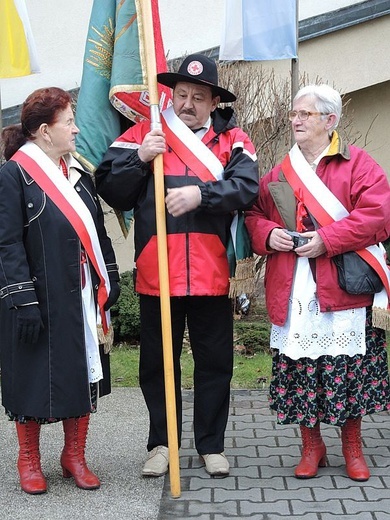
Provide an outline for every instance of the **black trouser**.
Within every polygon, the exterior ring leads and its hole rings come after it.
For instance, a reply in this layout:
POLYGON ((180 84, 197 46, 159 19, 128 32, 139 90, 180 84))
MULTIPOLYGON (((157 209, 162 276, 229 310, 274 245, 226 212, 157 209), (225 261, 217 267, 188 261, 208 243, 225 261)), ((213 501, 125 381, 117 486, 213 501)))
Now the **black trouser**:
MULTIPOLYGON (((227 296, 207 297, 171 297, 172 334, 178 433, 179 446, 181 441, 182 423, 181 382, 180 357, 186 321, 187 323, 194 362, 194 427, 195 445, 199 454, 218 453, 224 451, 224 435, 228 418, 230 395, 230 384, 233 367, 233 321, 230 301, 227 296)), ((148 451, 159 445, 168 445, 164 381, 160 307, 160 297, 140 295, 141 326, 140 385, 150 414, 150 426, 148 444, 148 451)))

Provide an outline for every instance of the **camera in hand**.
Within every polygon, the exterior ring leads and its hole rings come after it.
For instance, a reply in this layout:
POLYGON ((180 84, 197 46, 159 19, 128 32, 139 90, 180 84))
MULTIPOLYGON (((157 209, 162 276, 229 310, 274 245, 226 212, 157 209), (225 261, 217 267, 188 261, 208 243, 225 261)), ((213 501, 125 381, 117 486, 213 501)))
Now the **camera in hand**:
POLYGON ((294 231, 290 231, 286 230, 286 233, 292 237, 293 245, 293 249, 295 249, 302 246, 306 244, 311 240, 307 237, 303 237, 300 233, 294 231))

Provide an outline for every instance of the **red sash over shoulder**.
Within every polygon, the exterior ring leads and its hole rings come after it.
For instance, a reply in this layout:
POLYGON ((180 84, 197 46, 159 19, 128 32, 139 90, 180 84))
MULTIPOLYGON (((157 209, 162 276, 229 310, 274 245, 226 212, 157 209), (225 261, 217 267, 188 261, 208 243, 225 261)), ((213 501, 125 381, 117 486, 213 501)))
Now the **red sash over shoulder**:
POLYGON ((90 212, 69 182, 65 178, 62 174, 58 176, 58 171, 53 162, 33 143, 27 143, 10 158, 22 166, 64 215, 68 220, 77 234, 99 278, 98 297, 98 305, 101 316, 103 330, 106 334, 108 330, 108 323, 104 305, 107 300, 110 288, 109 281, 95 226, 90 212))
POLYGON ((224 168, 219 160, 209 149, 175 114, 172 107, 171 107, 162 112, 162 127, 165 134, 167 143, 187 166, 195 173, 198 178, 204 182, 222 179, 222 176, 224 168))

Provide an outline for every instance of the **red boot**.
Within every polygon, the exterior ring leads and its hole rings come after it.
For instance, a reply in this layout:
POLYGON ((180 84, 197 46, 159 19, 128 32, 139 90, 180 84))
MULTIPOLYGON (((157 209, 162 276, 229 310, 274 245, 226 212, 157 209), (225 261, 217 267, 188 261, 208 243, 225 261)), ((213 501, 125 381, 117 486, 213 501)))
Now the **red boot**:
POLYGON ((308 478, 312 478, 317 475, 318 467, 324 467, 326 464, 326 447, 322 439, 320 431, 320 425, 318 422, 315 427, 311 428, 303 426, 300 426, 302 441, 302 457, 298 465, 295 470, 295 477, 303 479, 308 478))
POLYGON ((41 494, 47 492, 47 483, 41 469, 40 458, 39 445, 40 425, 34 421, 29 421, 26 423, 15 422, 19 445, 19 455, 17 465, 20 478, 20 484, 23 491, 30 494, 41 494))
POLYGON ((85 450, 89 421, 89 415, 79 418, 72 418, 63 420, 63 427, 65 435, 65 443, 61 457, 61 464, 63 471, 63 476, 66 478, 73 476, 77 486, 80 488, 90 490, 100 488, 100 482, 97 476, 88 469, 85 459, 85 450))
POLYGON ((342 450, 346 464, 346 471, 350 479, 357 481, 367 481, 371 475, 362 452, 361 431, 361 418, 356 419, 347 419, 346 424, 341 428, 342 450))

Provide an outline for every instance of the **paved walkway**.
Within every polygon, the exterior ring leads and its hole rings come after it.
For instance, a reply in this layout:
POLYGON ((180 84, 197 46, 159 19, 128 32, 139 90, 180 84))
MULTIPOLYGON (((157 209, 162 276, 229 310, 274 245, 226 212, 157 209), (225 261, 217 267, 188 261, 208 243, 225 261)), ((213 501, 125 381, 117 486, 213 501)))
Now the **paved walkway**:
POLYGON ((378 414, 365 418, 363 424, 363 435, 365 451, 372 475, 369 481, 362 483, 351 481, 345 474, 338 428, 323 426, 323 436, 328 449, 329 467, 320 469, 316 479, 300 480, 293 477, 294 468, 300 456, 298 427, 276 425, 275 419, 268 408, 266 391, 243 391, 232 392, 231 413, 226 438, 226 453, 231 463, 231 475, 224 479, 211 479, 204 471, 194 450, 191 429, 191 393, 186 394, 186 402, 183 445, 180 453, 182 494, 178 500, 170 498, 168 477, 165 482, 160 509, 159 520, 196 518, 200 520, 220 520, 224 518, 267 520, 298 519, 303 520, 339 520, 343 519, 366 520, 390 520, 390 413, 378 414))
POLYGON ((176 499, 171 498, 169 477, 154 479, 143 479, 139 476, 146 454, 145 446, 148 420, 145 406, 139 388, 114 389, 111 395, 100 400, 98 413, 92 417, 87 454, 89 464, 102 480, 102 489, 88 492, 76 488, 72 479, 66 480, 62 478, 58 459, 62 445, 61 424, 43 426, 41 448, 43 469, 48 478, 49 490, 46 495, 30 496, 20 490, 15 466, 17 447, 13 424, 0 415, 0 493, 2 519, 57 520, 79 519, 132 520, 162 520, 181 519, 218 520, 230 518, 265 520, 297 519, 302 520, 390 520, 390 414, 384 413, 365 418, 363 422, 364 450, 373 476, 365 483, 352 482, 345 474, 338 428, 323 426, 323 434, 328 450, 328 467, 320 469, 317 479, 300 480, 293 478, 293 471, 301 453, 297 427, 277 425, 268 408, 266 391, 232 391, 231 412, 226 437, 226 452, 231 465, 231 475, 224 479, 212 479, 205 473, 193 445, 192 422, 192 391, 184 392, 184 407, 183 440, 180 452, 181 497, 176 499))

